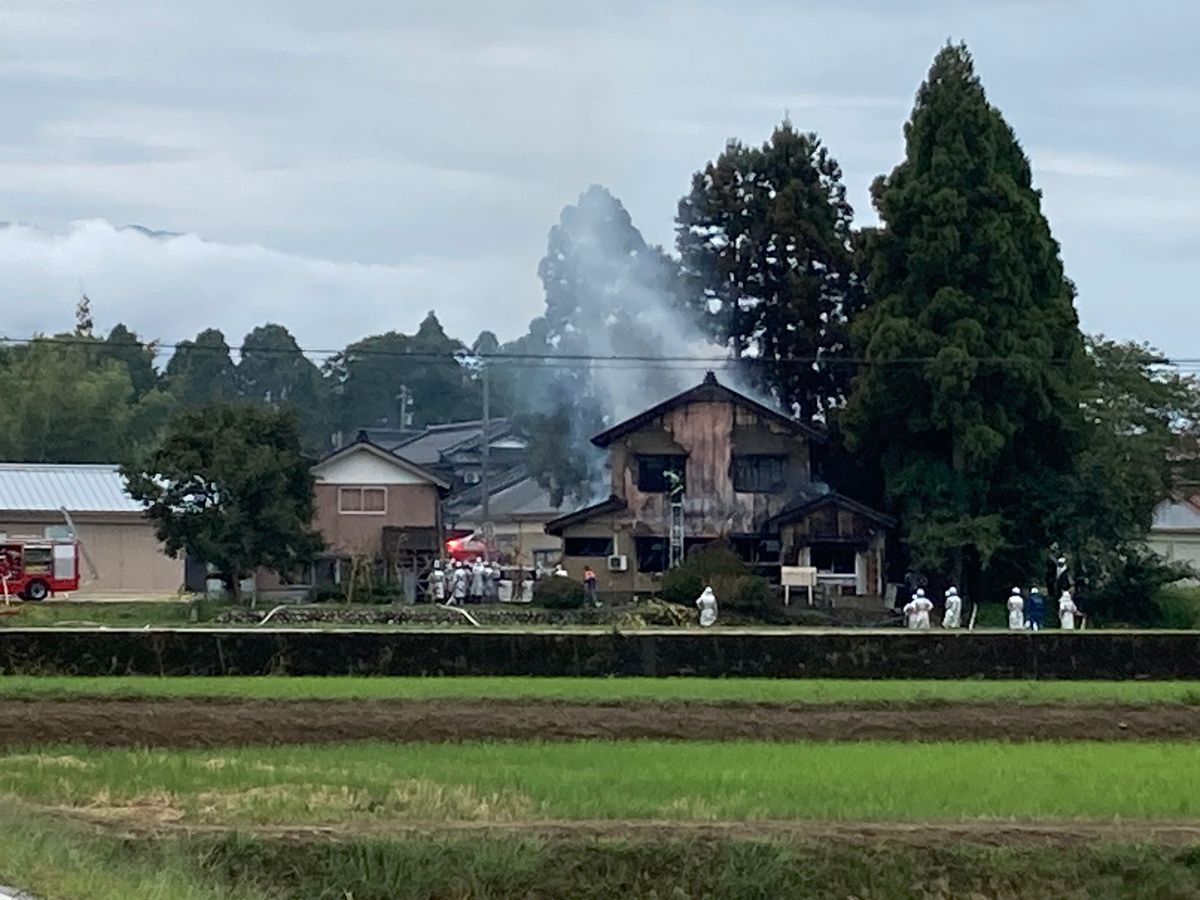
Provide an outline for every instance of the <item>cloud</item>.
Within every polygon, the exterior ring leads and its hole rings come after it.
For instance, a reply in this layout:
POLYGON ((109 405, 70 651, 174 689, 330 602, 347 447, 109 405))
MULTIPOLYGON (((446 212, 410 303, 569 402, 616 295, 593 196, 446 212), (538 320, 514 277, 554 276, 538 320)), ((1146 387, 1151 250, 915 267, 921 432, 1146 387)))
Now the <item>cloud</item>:
POLYGON ((538 296, 530 276, 524 316, 518 303, 508 316, 497 315, 484 322, 460 301, 465 296, 494 298, 503 262, 487 258, 465 262, 432 258, 406 265, 346 263, 285 253, 255 244, 227 244, 204 240, 194 235, 154 236, 139 228, 118 228, 103 219, 77 222, 58 234, 16 224, 0 229, 0 283, 6 285, 0 307, 7 338, 70 330, 74 306, 82 290, 89 293, 98 327, 105 329, 122 320, 144 336, 174 343, 209 327, 220 327, 233 345, 255 326, 271 321, 287 325, 304 348, 336 350, 366 334, 392 329, 412 331, 429 309, 436 309, 447 330, 469 341, 487 326, 504 336, 515 336, 537 310, 538 296))

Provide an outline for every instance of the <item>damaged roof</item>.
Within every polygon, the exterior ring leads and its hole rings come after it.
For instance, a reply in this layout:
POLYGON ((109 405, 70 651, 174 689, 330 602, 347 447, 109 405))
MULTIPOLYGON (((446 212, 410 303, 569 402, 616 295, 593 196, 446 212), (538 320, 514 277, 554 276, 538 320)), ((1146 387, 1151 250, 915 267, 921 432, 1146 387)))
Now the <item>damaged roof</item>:
POLYGON ((668 413, 695 403, 710 402, 728 402, 751 410, 760 416, 791 429, 794 433, 803 435, 812 440, 824 442, 827 438, 821 429, 788 416, 718 382, 714 373, 709 371, 702 383, 670 398, 608 429, 592 438, 592 443, 599 448, 605 448, 626 435, 640 430, 668 413))

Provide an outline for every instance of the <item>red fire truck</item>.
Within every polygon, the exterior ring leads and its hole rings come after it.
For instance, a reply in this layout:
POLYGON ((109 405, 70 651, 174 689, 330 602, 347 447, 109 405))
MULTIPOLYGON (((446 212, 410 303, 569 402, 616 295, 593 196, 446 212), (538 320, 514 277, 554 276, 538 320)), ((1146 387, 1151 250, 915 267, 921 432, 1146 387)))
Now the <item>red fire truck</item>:
POLYGON ((77 591, 80 583, 80 548, 77 540, 69 539, 55 539, 31 537, 6 536, 0 539, 0 585, 3 589, 3 600, 16 596, 32 601, 41 601, 55 593, 77 591))

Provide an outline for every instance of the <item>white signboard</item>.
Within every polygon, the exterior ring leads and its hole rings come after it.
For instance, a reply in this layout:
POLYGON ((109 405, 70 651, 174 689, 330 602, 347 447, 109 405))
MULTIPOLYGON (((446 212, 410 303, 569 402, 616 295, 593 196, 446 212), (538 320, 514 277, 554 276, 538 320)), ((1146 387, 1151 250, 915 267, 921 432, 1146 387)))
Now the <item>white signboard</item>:
POLYGON ((784 587, 784 602, 786 607, 791 605, 791 588, 805 588, 809 607, 814 605, 814 589, 817 583, 817 568, 807 566, 782 566, 781 571, 781 582, 784 587))

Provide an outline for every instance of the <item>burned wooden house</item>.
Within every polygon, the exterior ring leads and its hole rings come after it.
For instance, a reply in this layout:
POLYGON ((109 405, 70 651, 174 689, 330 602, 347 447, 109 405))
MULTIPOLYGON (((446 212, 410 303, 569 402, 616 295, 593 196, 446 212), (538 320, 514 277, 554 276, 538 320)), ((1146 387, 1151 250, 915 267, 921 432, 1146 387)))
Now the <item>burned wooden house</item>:
POLYGON ((597 572, 600 590, 624 595, 654 592, 662 574, 677 558, 697 546, 718 539, 726 540, 754 569, 777 581, 782 565, 816 566, 819 580, 832 594, 882 597, 884 590, 884 545, 891 519, 836 492, 813 478, 813 446, 826 440, 822 430, 791 418, 725 386, 710 372, 702 384, 675 396, 597 435, 592 443, 608 452, 612 494, 605 500, 548 522, 546 531, 563 539, 564 564, 576 578, 587 565, 597 572))

